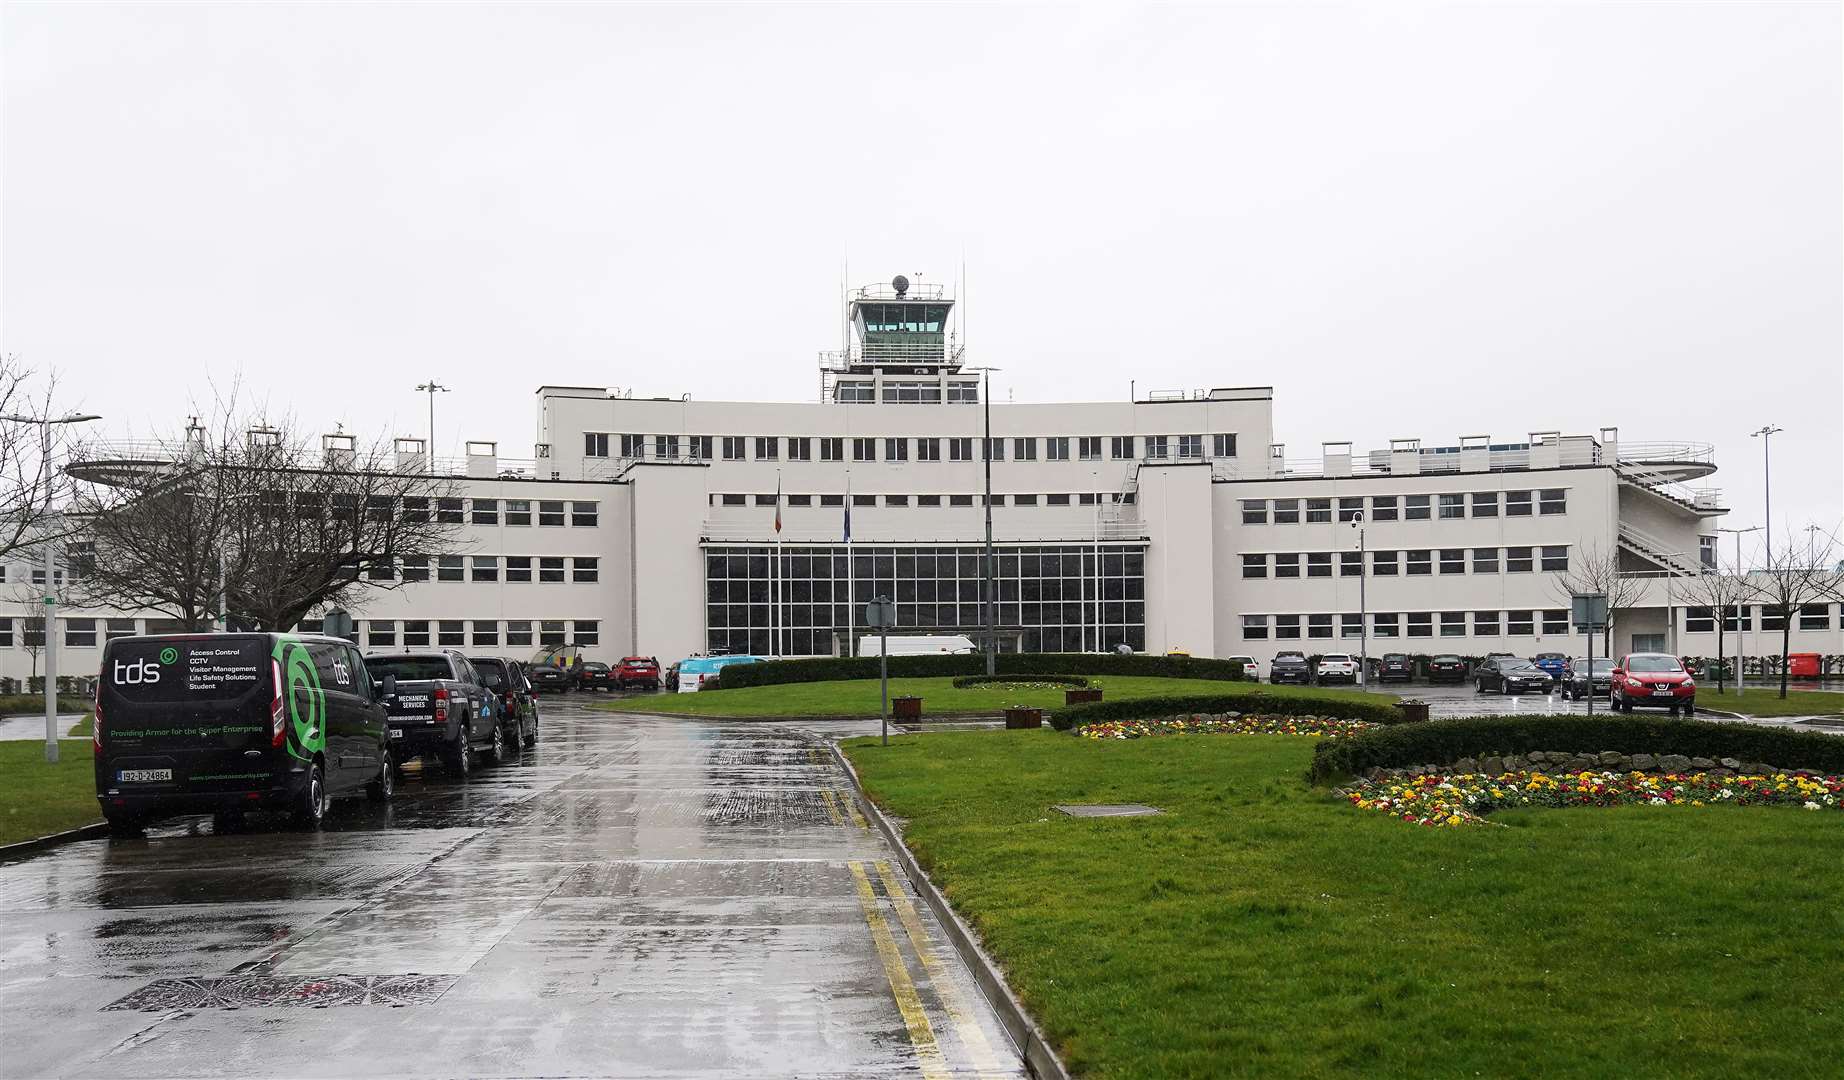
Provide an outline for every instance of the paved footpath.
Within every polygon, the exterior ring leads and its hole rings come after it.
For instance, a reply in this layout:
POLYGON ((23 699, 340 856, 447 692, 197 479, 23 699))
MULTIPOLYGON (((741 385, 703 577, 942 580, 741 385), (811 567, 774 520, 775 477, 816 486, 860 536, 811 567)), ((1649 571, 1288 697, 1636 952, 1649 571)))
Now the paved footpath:
POLYGON ((452 782, 437 767, 407 778, 390 809, 342 800, 322 832, 305 834, 255 817, 245 832, 214 836, 208 820, 182 819, 138 839, 73 844, 0 868, 0 1076, 813 1077, 1023 1075, 1018 1056, 927 908, 915 900, 882 839, 856 812, 820 733, 789 726, 630 717, 547 703, 539 746, 515 762, 452 782))

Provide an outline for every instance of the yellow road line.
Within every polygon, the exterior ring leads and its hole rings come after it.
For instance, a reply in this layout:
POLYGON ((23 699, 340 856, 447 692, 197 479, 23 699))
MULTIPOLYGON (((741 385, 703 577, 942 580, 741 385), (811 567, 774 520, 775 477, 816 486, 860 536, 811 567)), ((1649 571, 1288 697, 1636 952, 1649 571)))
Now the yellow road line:
POLYGON ((843 826, 846 822, 835 802, 834 793, 829 789, 821 789, 821 794, 829 815, 834 825, 843 826))
POLYGON ((855 880, 857 895, 878 954, 926 1080, 947 1080, 949 1075, 944 1066, 940 1048, 889 926, 878 905, 872 885, 861 863, 852 860, 849 865, 855 880))
POLYGON ((862 831, 869 832, 869 827, 867 821, 859 809, 856 801, 848 793, 841 791, 836 795, 839 801, 849 813, 852 820, 862 831))
POLYGON ((944 1008, 974 1059, 974 1065, 982 1077, 1007 1075, 1008 1071, 1000 1062, 982 1028, 966 1007, 957 985, 930 952, 926 932, 915 905, 887 862, 879 859, 875 866, 925 972, 941 998, 944 1008))

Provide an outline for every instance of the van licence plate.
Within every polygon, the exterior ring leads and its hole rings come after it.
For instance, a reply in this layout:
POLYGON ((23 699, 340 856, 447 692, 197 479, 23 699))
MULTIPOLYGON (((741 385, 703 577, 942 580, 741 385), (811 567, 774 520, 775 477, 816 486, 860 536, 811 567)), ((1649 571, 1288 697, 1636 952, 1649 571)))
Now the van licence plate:
POLYGON ((172 769, 127 769, 118 771, 118 782, 170 781, 172 777, 172 769))

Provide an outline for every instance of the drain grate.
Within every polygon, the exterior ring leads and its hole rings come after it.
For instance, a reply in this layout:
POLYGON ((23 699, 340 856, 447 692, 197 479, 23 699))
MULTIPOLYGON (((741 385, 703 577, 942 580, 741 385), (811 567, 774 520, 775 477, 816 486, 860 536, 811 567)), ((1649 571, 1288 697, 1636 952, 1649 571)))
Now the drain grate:
POLYGON ((104 1007, 108 1010, 156 1012, 187 1010, 289 1007, 375 1006, 398 1007, 432 1003, 454 984, 456 975, 345 976, 278 976, 249 975, 206 978, 160 979, 104 1007))

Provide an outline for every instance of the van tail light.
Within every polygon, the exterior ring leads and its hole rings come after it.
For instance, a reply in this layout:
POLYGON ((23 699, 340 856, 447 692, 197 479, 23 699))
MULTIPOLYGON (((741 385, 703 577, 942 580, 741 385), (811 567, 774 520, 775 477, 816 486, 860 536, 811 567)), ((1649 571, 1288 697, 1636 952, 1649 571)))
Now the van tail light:
POLYGON ((272 747, 278 748, 284 745, 285 728, 284 723, 285 711, 283 694, 284 688, 279 661, 272 660, 272 702, 271 707, 272 729, 272 747))
POLYGON ((103 721, 103 712, 100 701, 100 693, 99 691, 93 703, 92 735, 93 749, 94 756, 100 757, 103 752, 102 748, 101 737, 103 721))
POLYGON ((438 688, 434 691, 433 700, 433 713, 435 721, 439 723, 445 723, 447 719, 449 692, 444 688, 438 688))

